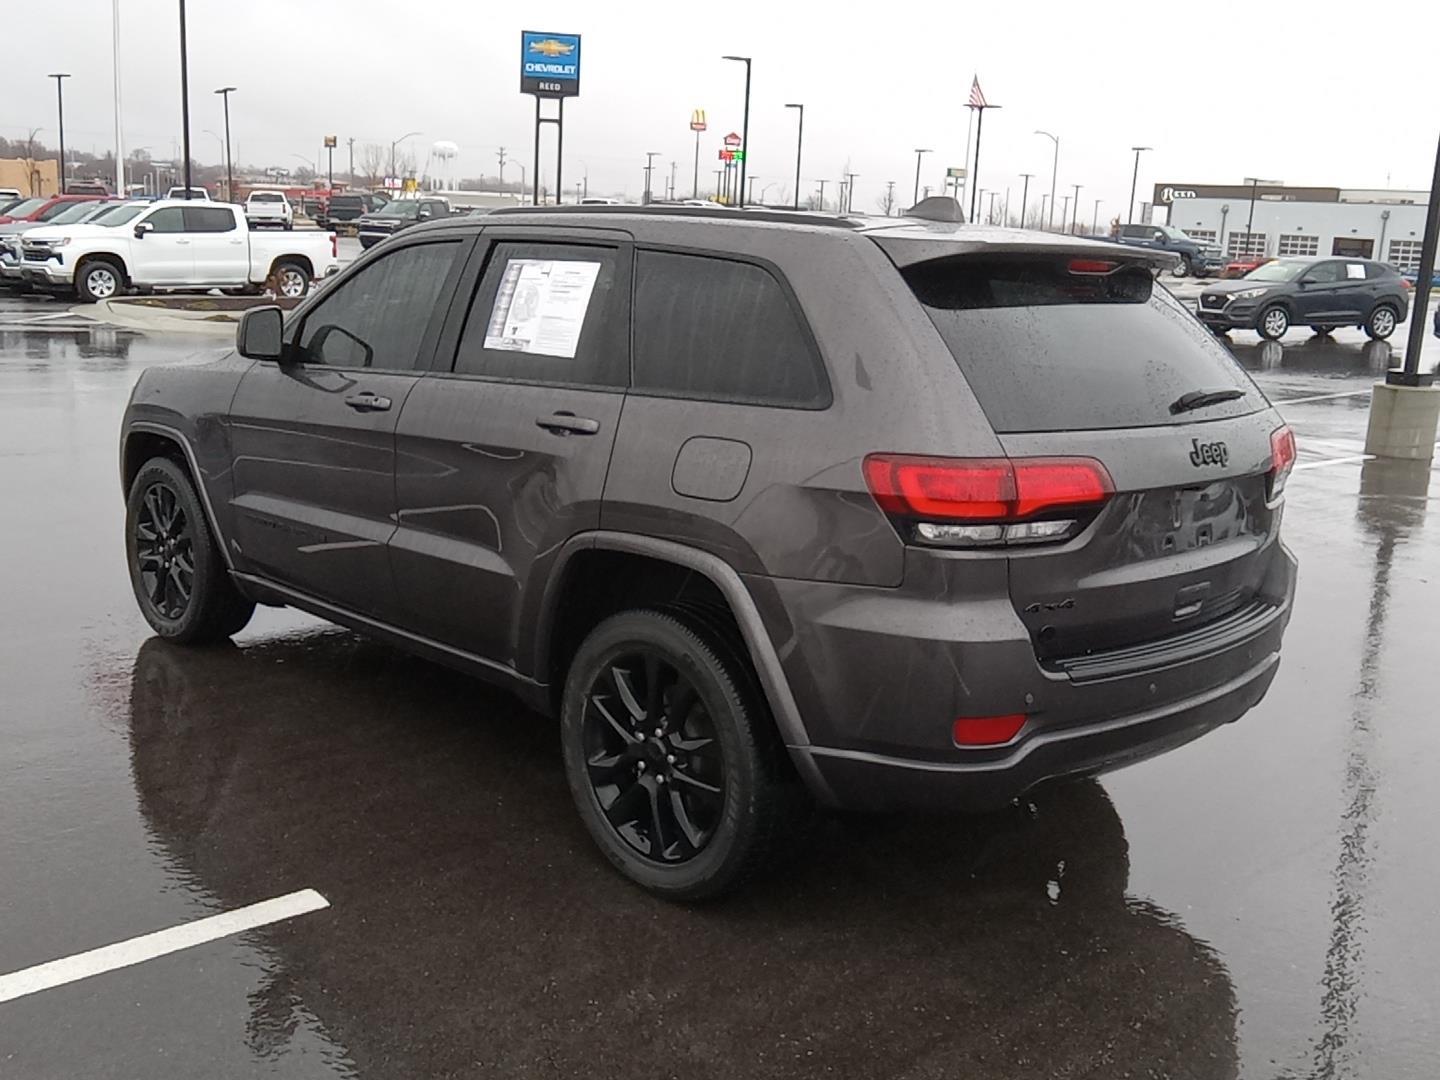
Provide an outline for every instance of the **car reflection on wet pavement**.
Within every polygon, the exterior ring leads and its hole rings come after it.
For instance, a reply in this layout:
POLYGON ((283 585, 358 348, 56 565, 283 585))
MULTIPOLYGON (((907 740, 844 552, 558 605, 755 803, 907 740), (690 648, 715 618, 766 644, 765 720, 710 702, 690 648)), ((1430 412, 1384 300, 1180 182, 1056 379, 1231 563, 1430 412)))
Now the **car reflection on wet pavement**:
POLYGON ((331 901, 328 910, 0 1004, 0 1077, 887 1076, 1404 1077, 1430 1074, 1440 998, 1432 792, 1440 749, 1431 688, 1440 548, 1432 505, 1440 487, 1429 469, 1361 459, 1368 386, 1398 355, 1354 335, 1230 346, 1299 431, 1303 457, 1287 493, 1286 536, 1301 558, 1300 587, 1280 673, 1266 701, 1246 718, 1180 751, 1104 777, 1038 792, 1010 812, 985 818, 817 816, 799 835, 783 871, 727 903, 691 908, 655 902, 610 872, 574 817, 552 727, 491 688, 295 613, 266 610, 233 647, 182 651, 150 638, 128 595, 114 454, 119 415, 136 373, 151 363, 200 363, 224 350, 223 338, 152 338, 106 328, 21 322, 53 308, 0 303, 0 467, 15 510, 0 521, 6 576, 0 734, 0 974, 309 887, 331 901))

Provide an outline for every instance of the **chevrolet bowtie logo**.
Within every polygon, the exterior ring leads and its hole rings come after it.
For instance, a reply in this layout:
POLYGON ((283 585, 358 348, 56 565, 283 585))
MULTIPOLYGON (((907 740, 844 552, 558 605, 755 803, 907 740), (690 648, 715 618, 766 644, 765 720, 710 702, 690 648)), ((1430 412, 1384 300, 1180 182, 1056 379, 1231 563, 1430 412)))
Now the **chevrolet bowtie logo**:
POLYGON ((560 42, 552 38, 529 42, 529 52, 539 53, 549 58, 555 58, 571 54, 574 50, 574 45, 560 42))

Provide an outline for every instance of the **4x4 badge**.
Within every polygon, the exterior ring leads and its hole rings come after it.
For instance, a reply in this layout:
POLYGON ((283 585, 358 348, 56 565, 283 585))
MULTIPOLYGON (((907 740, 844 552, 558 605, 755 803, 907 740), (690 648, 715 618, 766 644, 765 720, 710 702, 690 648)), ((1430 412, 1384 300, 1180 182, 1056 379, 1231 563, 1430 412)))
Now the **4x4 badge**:
POLYGON ((1216 441, 1202 444, 1198 439, 1192 439, 1192 448, 1189 459, 1196 468, 1206 465, 1218 465, 1223 466, 1228 463, 1228 448, 1223 441, 1216 441))

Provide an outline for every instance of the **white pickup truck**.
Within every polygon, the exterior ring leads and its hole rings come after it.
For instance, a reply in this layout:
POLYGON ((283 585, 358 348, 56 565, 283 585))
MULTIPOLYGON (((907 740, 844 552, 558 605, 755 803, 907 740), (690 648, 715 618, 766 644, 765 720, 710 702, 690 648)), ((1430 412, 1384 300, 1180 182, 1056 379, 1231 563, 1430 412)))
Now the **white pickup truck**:
POLYGON ((146 290, 252 289, 270 282, 278 295, 291 299, 305 295, 312 281, 326 277, 340 268, 335 233, 306 230, 277 233, 251 232, 242 206, 194 200, 161 200, 147 206, 127 227, 111 228, 81 225, 33 230, 22 238, 20 268, 22 281, 41 289, 75 293, 85 303, 111 299, 131 287, 146 290))

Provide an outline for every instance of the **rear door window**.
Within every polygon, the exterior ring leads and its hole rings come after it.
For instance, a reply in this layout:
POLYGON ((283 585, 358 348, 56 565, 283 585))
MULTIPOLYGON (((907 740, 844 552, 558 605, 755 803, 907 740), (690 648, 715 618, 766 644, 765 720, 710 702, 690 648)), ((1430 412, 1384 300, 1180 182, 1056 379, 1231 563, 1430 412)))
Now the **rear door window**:
POLYGON ((198 233, 221 233, 235 230, 236 224, 234 216, 229 209, 222 207, 193 206, 183 208, 184 231, 198 233))
POLYGON ((715 257, 652 251, 637 252, 634 319, 634 392, 755 404, 824 409, 831 401, 830 389, 816 347, 791 298, 774 275, 759 265, 715 257))
POLYGON ((1157 426, 1247 414, 1266 407, 1267 402, 1235 360, 1192 315, 1141 267, 1126 267, 1110 274, 1074 273, 1069 257, 959 257, 919 262, 902 270, 906 281, 941 334, 995 430, 1000 433, 1038 432, 1157 426), (1173 413, 1170 407, 1186 392, 1240 390, 1244 396, 1193 412, 1173 413))
POLYGON ((492 379, 549 385, 623 387, 627 384, 626 322, 620 276, 620 252, 612 247, 540 242, 499 241, 494 244, 460 338, 453 371, 492 379))

